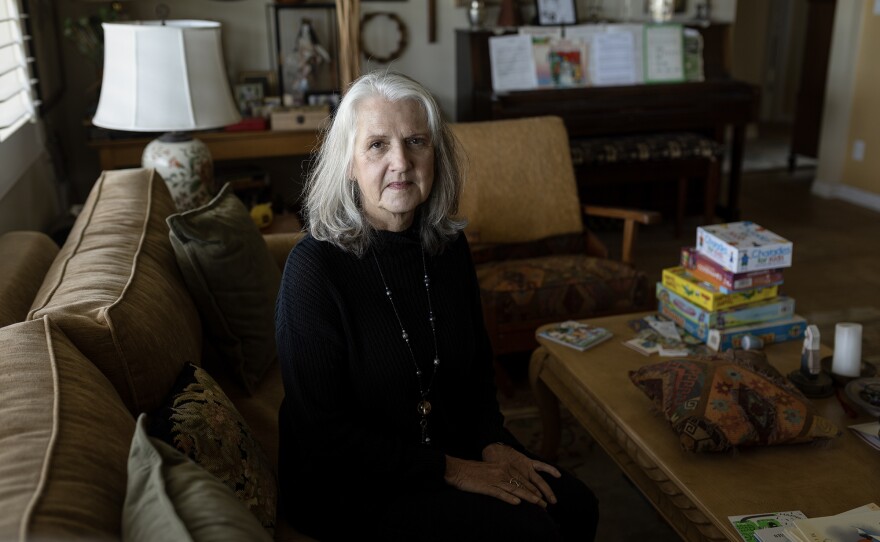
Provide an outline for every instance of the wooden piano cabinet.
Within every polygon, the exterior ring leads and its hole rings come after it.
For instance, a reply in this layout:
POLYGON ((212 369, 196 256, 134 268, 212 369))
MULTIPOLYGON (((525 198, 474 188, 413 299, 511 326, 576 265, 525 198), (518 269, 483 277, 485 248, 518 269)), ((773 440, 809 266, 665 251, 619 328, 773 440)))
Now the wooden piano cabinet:
POLYGON ((707 80, 700 82, 535 90, 498 93, 492 91, 488 41, 493 32, 484 30, 458 30, 456 38, 457 83, 457 120, 461 122, 546 115, 562 116, 571 138, 686 131, 699 132, 725 145, 730 131, 729 164, 725 204, 717 209, 717 215, 726 220, 739 219, 739 192, 746 126, 758 119, 759 103, 759 89, 753 85, 730 78, 727 69, 727 25, 715 25, 700 29, 704 37, 704 70, 707 80))

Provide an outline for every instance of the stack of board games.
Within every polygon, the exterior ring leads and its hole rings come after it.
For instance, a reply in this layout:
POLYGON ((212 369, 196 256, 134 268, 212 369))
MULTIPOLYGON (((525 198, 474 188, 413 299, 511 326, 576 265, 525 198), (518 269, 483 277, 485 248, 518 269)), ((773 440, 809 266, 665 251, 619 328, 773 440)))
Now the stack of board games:
POLYGON ((720 351, 741 346, 742 337, 746 335, 758 336, 767 344, 802 338, 807 322, 795 313, 795 300, 778 292, 783 280, 783 269, 791 266, 793 247, 791 242, 752 222, 743 221, 724 224, 702 226, 697 229, 696 246, 682 248, 680 265, 662 270, 662 281, 657 283, 658 312, 672 320, 687 332, 705 342, 710 348, 720 351))

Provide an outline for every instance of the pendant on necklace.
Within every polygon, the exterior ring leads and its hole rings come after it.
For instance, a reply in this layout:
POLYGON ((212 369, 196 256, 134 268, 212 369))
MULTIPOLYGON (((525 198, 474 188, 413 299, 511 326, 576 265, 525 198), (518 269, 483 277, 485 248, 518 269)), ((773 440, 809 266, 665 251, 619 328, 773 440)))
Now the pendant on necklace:
POLYGON ((419 402, 417 406, 419 414, 422 416, 427 416, 431 411, 432 406, 430 402, 424 399, 419 402))

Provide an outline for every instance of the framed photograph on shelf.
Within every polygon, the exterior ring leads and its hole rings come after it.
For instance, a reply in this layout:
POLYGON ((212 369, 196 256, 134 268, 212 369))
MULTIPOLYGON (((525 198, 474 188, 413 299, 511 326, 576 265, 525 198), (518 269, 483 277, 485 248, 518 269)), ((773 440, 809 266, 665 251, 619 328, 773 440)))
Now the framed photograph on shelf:
POLYGON ((340 83, 338 63, 339 51, 335 3, 279 4, 270 5, 273 12, 274 32, 274 58, 277 62, 279 90, 281 96, 291 95, 295 101, 302 101, 307 93, 324 92, 335 92, 339 90, 340 83))
POLYGON ((238 83, 243 84, 251 83, 261 85, 263 92, 263 97, 278 96, 279 94, 277 74, 275 71, 244 71, 239 74, 238 83))
POLYGON ((240 114, 244 117, 255 116, 262 105, 262 101, 264 96, 263 88, 260 83, 239 83, 234 86, 234 95, 240 114))
POLYGON ((577 23, 575 0, 536 0, 536 6, 537 18, 539 25, 568 25, 577 23))

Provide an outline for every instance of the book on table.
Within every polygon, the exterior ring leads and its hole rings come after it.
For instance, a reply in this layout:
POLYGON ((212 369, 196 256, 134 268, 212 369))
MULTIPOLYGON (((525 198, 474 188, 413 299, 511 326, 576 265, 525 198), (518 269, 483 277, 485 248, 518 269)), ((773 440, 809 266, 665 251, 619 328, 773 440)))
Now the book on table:
POLYGON ((849 428, 853 433, 873 448, 880 451, 880 422, 869 422, 860 424, 850 425, 849 428))
POLYGON ((784 532, 786 537, 792 542, 880 542, 880 508, 874 503, 869 504, 837 515, 795 520, 791 525, 786 526, 784 532))
POLYGON ((730 516, 729 520, 745 542, 754 542, 758 540, 755 535, 765 529, 776 528, 783 528, 792 524, 796 519, 806 519, 807 516, 800 510, 730 516))
POLYGON ((577 350, 583 351, 593 347, 609 339, 613 336, 612 332, 604 328, 583 323, 576 321, 566 321, 554 324, 538 333, 539 336, 577 350))

